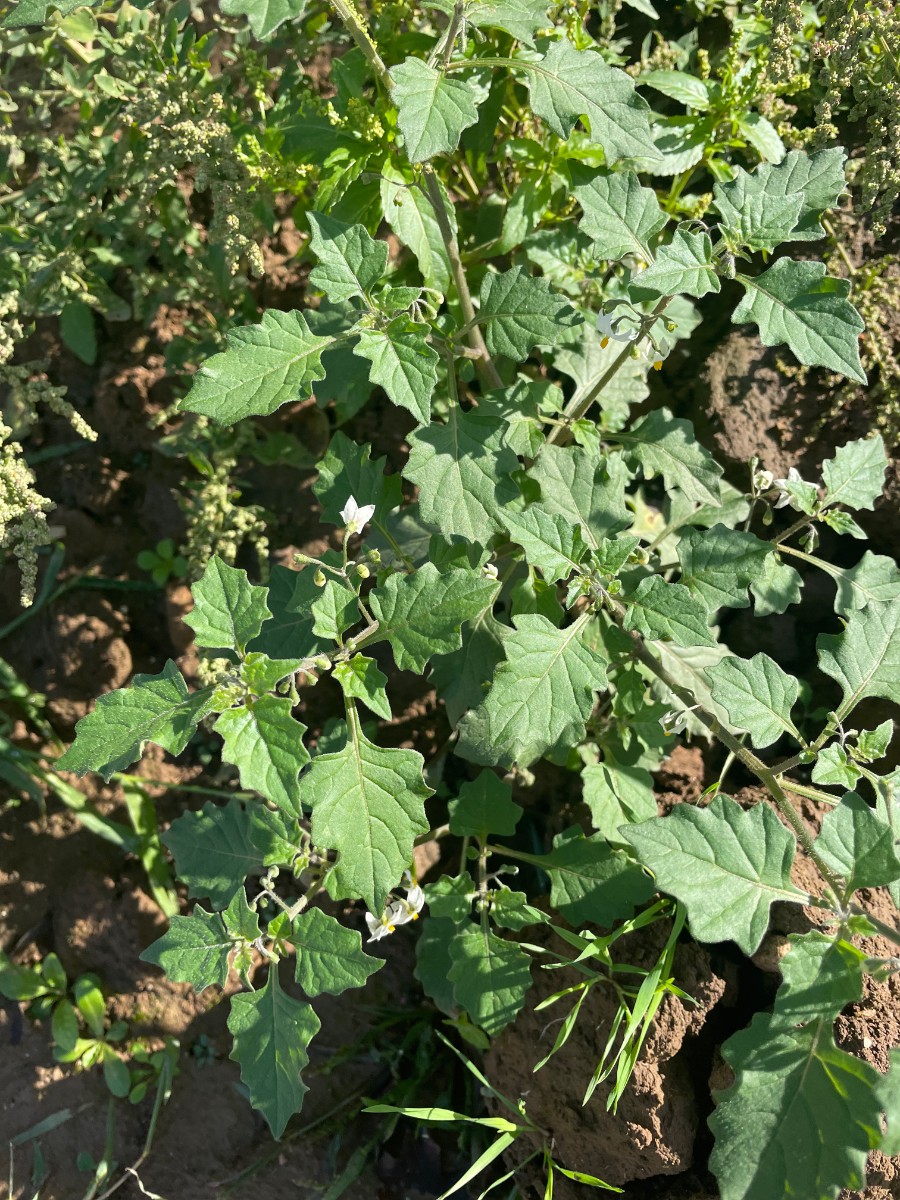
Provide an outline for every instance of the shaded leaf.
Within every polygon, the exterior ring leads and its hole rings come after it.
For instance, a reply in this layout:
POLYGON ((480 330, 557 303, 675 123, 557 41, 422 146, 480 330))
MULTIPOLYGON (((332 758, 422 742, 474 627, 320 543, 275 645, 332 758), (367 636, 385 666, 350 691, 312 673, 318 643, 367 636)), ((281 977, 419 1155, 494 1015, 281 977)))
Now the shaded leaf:
POLYGON ((453 964, 448 977, 453 986, 454 999, 489 1036, 495 1036, 512 1021, 524 1005, 526 995, 531 985, 530 957, 519 945, 473 925, 470 929, 456 935, 450 945, 450 954, 453 964))
POLYGON ((527 766, 553 748, 578 744, 584 738, 585 724, 593 709, 595 692, 606 687, 606 658, 587 644, 584 635, 584 618, 559 631, 543 616, 537 614, 514 617, 515 631, 504 640, 505 661, 498 667, 491 687, 482 705, 462 718, 457 753, 475 763, 527 766))
POLYGON ((274 1136, 279 1139, 290 1117, 300 1110, 308 1087, 302 1081, 301 1072, 308 1064, 307 1046, 320 1028, 320 1022, 310 1004, 293 999, 282 991, 278 978, 277 963, 270 966, 265 987, 257 991, 233 995, 227 1026, 233 1038, 233 1047, 229 1057, 240 1064, 242 1082, 249 1088, 251 1105, 263 1113, 274 1136))

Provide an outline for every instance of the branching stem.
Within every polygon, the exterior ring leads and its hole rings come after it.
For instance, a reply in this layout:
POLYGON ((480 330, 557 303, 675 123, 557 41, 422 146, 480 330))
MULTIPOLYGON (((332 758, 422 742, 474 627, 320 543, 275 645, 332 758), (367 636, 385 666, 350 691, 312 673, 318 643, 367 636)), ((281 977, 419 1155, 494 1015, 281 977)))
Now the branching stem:
POLYGON ((637 337, 625 346, 609 367, 583 396, 577 396, 572 399, 564 411, 565 430, 559 427, 552 429, 546 439, 546 443, 556 443, 564 441, 563 433, 568 431, 574 422, 581 419, 630 357, 633 351, 640 343, 671 302, 672 297, 663 297, 650 314, 642 318, 637 337))

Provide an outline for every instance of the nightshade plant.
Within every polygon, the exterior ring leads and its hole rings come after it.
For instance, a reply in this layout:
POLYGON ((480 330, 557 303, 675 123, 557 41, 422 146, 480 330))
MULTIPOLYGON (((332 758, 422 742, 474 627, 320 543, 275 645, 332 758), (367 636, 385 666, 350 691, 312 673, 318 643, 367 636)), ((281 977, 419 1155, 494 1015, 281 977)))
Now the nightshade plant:
MULTIPOLYGON (((743 490, 730 486, 687 422, 663 407, 630 413, 649 393, 647 378, 699 321, 695 300, 720 292, 735 322, 755 325, 765 346, 786 346, 798 360, 864 382, 849 286, 808 255, 845 186, 843 151, 771 150, 768 161, 721 165, 705 217, 676 221, 650 184, 670 172, 665 137, 629 75, 609 64, 584 28, 555 25, 541 0, 435 0, 389 65, 359 11, 346 0, 331 5, 355 45, 342 56, 338 89, 367 103, 374 122, 359 139, 336 127, 332 151, 348 181, 308 216, 316 309, 267 312, 200 367, 181 408, 231 426, 331 386, 377 387, 415 420, 401 474, 338 430, 319 464, 315 494, 341 548, 273 571, 267 587, 214 556, 193 588, 196 645, 225 664, 217 680, 192 693, 175 664, 100 698, 58 766, 108 777, 136 762, 149 741, 179 755, 204 721, 258 803, 211 804, 177 818, 164 839, 195 905, 144 956, 199 990, 241 977, 228 1020, 245 1085, 277 1137, 300 1107, 318 996, 360 986, 383 964, 316 897, 364 902, 373 941, 423 914, 416 975, 437 1006, 497 1036, 527 1002, 536 948, 521 931, 552 920, 589 981, 616 969, 612 937, 594 931, 666 918, 699 941, 759 948, 774 901, 819 907, 825 930, 792 938, 775 1004, 723 1047, 736 1082, 717 1098, 712 1164, 724 1200, 819 1197, 862 1186, 868 1151, 898 1149, 898 1065, 886 1077, 836 1046, 831 1026, 843 1007, 861 996, 864 974, 894 971, 897 960, 869 961, 851 939, 873 931, 898 943, 898 932, 864 914, 853 893, 884 884, 900 899, 895 778, 881 770, 892 727, 848 728, 863 700, 900 701, 900 570, 870 551, 847 568, 815 554, 820 529, 864 540, 853 513, 871 509, 883 486, 886 452, 878 436, 841 445, 814 480, 775 477, 752 463, 743 490), (833 708, 815 729, 799 715, 800 682, 762 651, 747 660, 730 652, 714 623, 721 610, 752 607, 760 621, 802 602, 801 564, 834 578, 835 631, 818 636, 818 668, 833 684, 833 708), (378 722, 391 720, 390 681, 371 653, 387 642, 397 669, 427 675, 446 711, 465 781, 444 810, 431 795, 441 765, 378 742, 378 722), (768 801, 746 809, 718 789, 710 803, 657 816, 651 775, 682 728, 717 739, 768 792, 768 801), (566 828, 542 854, 509 845, 523 811, 513 798, 543 757, 580 774, 593 829, 566 828), (436 828, 465 840, 467 868, 421 887, 410 875, 415 844, 436 828), (309 686, 340 688, 346 718, 308 750, 296 706, 309 686), (550 916, 501 877, 516 862, 537 867, 550 881, 550 916), (798 841, 822 877, 813 895, 790 880, 798 841), (498 150, 494 135, 505 104, 524 112, 520 135, 498 150), (794 805, 801 795, 825 812, 815 837, 794 805), (518 187, 497 187, 503 155, 519 166, 518 187), (308 1000, 285 990, 283 959, 308 1000), (392 258, 382 221, 406 249, 392 258), (804 258, 772 254, 798 242, 804 258)), ((639 989, 625 989, 617 1032, 585 1090, 614 1075, 610 1104, 620 1096, 670 977, 666 958, 639 989)), ((579 1017, 577 996, 554 1050, 579 1017)), ((263 27, 271 8, 242 6, 263 27)))

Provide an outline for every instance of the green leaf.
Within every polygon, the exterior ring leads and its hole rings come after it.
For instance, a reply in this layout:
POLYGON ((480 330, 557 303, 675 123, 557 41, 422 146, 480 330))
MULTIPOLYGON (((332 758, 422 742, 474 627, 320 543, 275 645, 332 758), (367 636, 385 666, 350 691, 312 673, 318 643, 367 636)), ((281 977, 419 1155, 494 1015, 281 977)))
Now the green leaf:
POLYGON ((214 554, 208 563, 201 578, 192 586, 194 609, 184 617, 185 624, 193 628, 197 644, 204 648, 237 650, 241 654, 248 643, 258 636, 264 622, 272 615, 266 604, 267 587, 249 584, 246 571, 232 567, 214 554))
POLYGON ((349 660, 336 663, 332 672, 347 698, 359 699, 375 714, 388 721, 393 718, 386 692, 387 677, 378 667, 374 660, 356 653, 349 660))
POLYGON ((847 1005, 859 1001, 863 993, 863 974, 865 955, 848 941, 819 931, 801 935, 792 935, 789 939, 789 950, 780 963, 783 980, 775 999, 773 1025, 778 1028, 796 1027, 825 1018, 835 1019, 847 1005))
POLYGON ((466 82, 447 79, 445 75, 419 59, 408 57, 404 62, 392 68, 390 74, 394 83, 391 98, 398 111, 398 124, 404 139, 406 152, 411 163, 425 162, 437 154, 453 152, 457 148, 462 131, 477 122, 478 116, 476 104, 478 92, 466 82))
POLYGON ((512 890, 507 887, 501 887, 491 893, 491 899, 489 913, 490 918, 498 927, 512 929, 515 933, 531 925, 549 923, 550 919, 546 913, 528 903, 526 893, 512 890))
POLYGON ((454 1012, 453 984, 447 978, 453 962, 450 957, 450 945, 458 930, 457 922, 435 918, 432 914, 423 924, 423 929, 416 946, 416 965, 413 973, 422 985, 425 994, 435 1003, 439 1010, 448 1015, 454 1012))
POLYGON ((736 121, 738 130, 763 159, 778 163, 784 158, 786 148, 776 129, 770 121, 757 112, 746 112, 736 121))
POLYGON ((322 507, 322 519, 343 528, 344 522, 340 514, 350 496, 354 496, 359 506, 375 503, 376 509, 371 523, 384 535, 386 518, 402 501, 402 487, 400 475, 384 475, 385 456, 374 460, 370 459, 371 445, 357 445, 339 430, 332 438, 328 450, 318 465, 318 478, 312 488, 322 507))
POLYGON ((651 640, 663 639, 670 640, 685 648, 701 645, 711 646, 716 644, 709 626, 709 614, 703 602, 694 597, 685 585, 667 582, 660 576, 654 575, 643 579, 633 593, 625 599, 628 606, 623 627, 628 631, 635 629, 651 640))
POLYGON ((264 313, 259 324, 238 328, 228 333, 225 350, 209 358, 195 374, 188 394, 179 404, 179 410, 205 414, 220 424, 231 425, 250 416, 271 414, 287 402, 307 399, 311 384, 325 377, 320 355, 335 339, 313 335, 301 312, 286 312, 270 309, 264 313))
POLYGON ((481 286, 478 320, 485 328, 485 339, 490 353, 508 357, 518 362, 525 359, 536 345, 553 345, 562 339, 564 331, 582 323, 583 319, 564 296, 555 292, 544 278, 530 275, 524 267, 517 266, 501 273, 487 272, 481 286))
POLYGON ((463 623, 478 616, 496 597, 500 586, 497 581, 473 570, 453 569, 441 574, 432 563, 426 563, 411 575, 394 573, 370 595, 371 610, 380 624, 379 635, 386 636, 391 645, 398 669, 422 673, 430 657, 460 649, 462 642, 460 630, 463 623))
POLYGON ((763 561, 762 573, 750 584, 750 591, 754 598, 754 614, 758 617, 784 612, 792 605, 800 602, 803 580, 796 570, 781 560, 776 552, 772 552, 763 561))
POLYGON ((271 659, 259 652, 248 652, 241 666, 241 678, 254 696, 260 697, 274 691, 278 684, 290 678, 302 666, 299 659, 271 659))
POLYGON ((850 612, 843 633, 835 635, 820 634, 816 642, 820 669, 841 684, 844 698, 839 710, 840 719, 845 718, 862 698, 874 696, 900 703, 900 604, 873 604, 863 610, 850 612))
POLYGON ((861 776, 861 770, 840 744, 834 744, 824 748, 819 754, 811 773, 811 777, 814 783, 825 785, 838 785, 852 791, 861 776))
POLYGON ((653 884, 644 871, 622 853, 613 849, 600 834, 585 838, 578 829, 570 829, 554 837, 553 850, 536 861, 535 865, 547 872, 551 880, 551 904, 572 926, 579 927, 588 922, 609 928, 617 921, 632 915, 634 909, 647 901, 653 893, 653 884))
POLYGON ((880 1148, 884 1155, 893 1156, 900 1154, 900 1084, 900 1050, 895 1049, 890 1052, 890 1068, 875 1087, 885 1113, 887 1128, 880 1148))
POLYGON ((759 172, 751 174, 736 166, 732 181, 714 185, 714 203, 723 219, 722 226, 726 242, 735 250, 745 247, 753 252, 771 250, 788 240, 799 219, 805 198, 801 191, 785 191, 775 188, 771 194, 765 186, 768 176, 759 172))
POLYGON ((363 225, 349 225, 323 214, 310 211, 307 215, 311 233, 310 247, 320 262, 310 273, 309 284, 325 294, 330 302, 337 303, 359 297, 368 303, 368 295, 385 273, 388 257, 387 242, 374 240, 363 225))
POLYGON ((834 578, 837 586, 834 607, 837 613, 847 615, 855 610, 864 609, 867 605, 888 603, 900 599, 900 573, 894 560, 886 556, 875 555, 868 550, 854 567, 841 567, 818 559, 822 569, 834 578))
POLYGON ((450 944, 450 954, 453 964, 448 977, 453 986, 454 999, 489 1036, 494 1036, 512 1022, 524 1005, 526 994, 531 986, 530 957, 519 945, 473 925, 470 930, 459 933, 450 944))
POLYGON ((770 905, 777 901, 805 904, 809 897, 791 884, 790 873, 796 841, 767 804, 761 803, 745 812, 732 798, 719 794, 705 810, 679 804, 669 815, 620 830, 639 858, 654 873, 658 887, 686 905, 691 933, 699 942, 735 941, 748 956, 756 951, 767 929, 770 905))
POLYGON ((716 664, 706 668, 705 673, 713 700, 724 707, 734 728, 749 733, 753 747, 764 749, 786 733, 799 740, 799 734, 791 719, 791 711, 799 696, 799 683, 767 655, 761 652, 747 660, 735 657, 726 657, 716 664))
POLYGON ((578 118, 587 118, 592 142, 602 147, 608 165, 626 157, 646 163, 656 159, 649 125, 649 106, 635 91, 634 82, 623 71, 609 66, 598 52, 577 50, 564 35, 560 40, 553 42, 542 58, 536 61, 516 59, 515 65, 528 71, 528 87, 533 111, 560 138, 567 139, 578 118))
POLYGON ((270 813, 259 805, 247 809, 235 798, 222 808, 208 801, 200 812, 187 812, 175 820, 161 838, 175 858, 176 874, 187 886, 189 895, 199 898, 209 898, 214 908, 223 910, 229 904, 238 882, 267 865, 292 862, 292 848, 286 841, 279 815, 270 813))
POLYGON ((504 423, 494 417, 482 415, 476 410, 465 413, 452 404, 446 425, 433 424, 419 428, 409 437, 410 453, 403 475, 418 487, 421 518, 449 538, 460 537, 486 545, 495 533, 503 532, 505 515, 500 510, 518 499, 518 491, 510 476, 519 466, 515 453, 503 445, 504 423))
POLYGON ((326 648, 328 643, 312 634, 311 604, 319 594, 314 582, 315 569, 308 567, 299 571, 275 564, 270 573, 268 594, 266 602, 273 615, 265 622, 259 635, 248 643, 248 658, 255 653, 262 653, 274 659, 301 659, 314 656, 326 648))
POLYGON ((496 671, 490 690, 481 706, 464 717, 459 726, 460 738, 456 752, 468 760, 489 765, 526 767, 550 750, 578 744, 584 738, 585 724, 595 705, 595 692, 606 688, 605 657, 587 645, 584 635, 584 616, 565 629, 557 630, 545 616, 536 614, 514 617, 515 630, 504 641, 505 660, 496 671))
POLYGON ((583 211, 579 227, 593 242, 592 253, 596 259, 617 262, 631 253, 647 263, 653 262, 654 254, 651 243, 668 222, 668 217, 662 212, 655 191, 641 185, 636 175, 631 172, 612 173, 598 172, 589 183, 575 186, 573 192, 583 211))
POLYGON ((383 388, 391 402, 410 411, 420 423, 427 424, 431 416, 431 401, 437 382, 438 354, 427 342, 429 327, 404 316, 398 316, 383 330, 363 329, 353 353, 368 360, 372 363, 369 375, 371 383, 383 388))
POLYGON ((744 608, 749 606, 748 588, 764 579, 766 558, 773 553, 772 545, 747 532, 727 528, 719 523, 706 530, 687 529, 682 533, 677 551, 682 570, 680 582, 703 601, 711 613, 722 607, 744 608))
POLYGON ((139 674, 134 677, 131 687, 104 694, 98 698, 94 710, 77 723, 75 741, 55 764, 58 770, 74 771, 78 776, 94 770, 108 781, 113 773, 124 770, 140 758, 148 742, 153 742, 174 755, 180 754, 188 743, 198 723, 209 710, 211 688, 190 695, 183 677, 173 661, 168 661, 162 672, 155 676, 139 674))
POLYGON ((299 20, 306 8, 307 0, 219 0, 219 8, 225 14, 231 16, 247 16, 255 38, 262 40, 267 38, 287 20, 299 20))
POLYGON ((648 771, 638 766, 625 766, 610 759, 586 766, 582 774, 584 800, 591 812, 592 823, 596 831, 611 843, 624 844, 618 830, 620 826, 643 822, 656 816, 657 810, 652 777, 648 771))
POLYGON ((821 366, 848 376, 863 384, 867 382, 859 357, 858 336, 864 329, 864 323, 848 298, 850 282, 826 276, 824 263, 818 262, 797 262, 783 257, 758 277, 736 276, 746 289, 746 294, 733 313, 732 323, 753 322, 757 324, 761 341, 766 347, 786 343, 801 363, 812 366, 821 366))
POLYGON ((449 822, 451 834, 463 837, 475 837, 483 841, 487 840, 488 834, 511 837, 523 812, 522 808, 512 800, 512 789, 510 784, 491 771, 483 770, 475 780, 463 784, 456 799, 449 801, 449 822))
POLYGON ((866 1156, 880 1141, 880 1105, 874 1088, 879 1078, 874 1068, 835 1046, 828 1019, 813 1020, 798 1030, 782 1030, 775 1015, 757 1014, 750 1027, 730 1037, 723 1047, 723 1055, 736 1074, 736 1083, 719 1097, 719 1104, 709 1121, 716 1143, 709 1164, 718 1181, 722 1200, 772 1200, 774 1196, 833 1197, 843 1186, 853 1190, 864 1187, 866 1156))
POLYGON ((467 870, 456 876, 443 875, 432 883, 426 884, 425 889, 429 911, 432 918, 439 920, 452 920, 456 925, 467 919, 471 912, 472 902, 477 893, 477 888, 467 870))
POLYGON ((245 887, 241 885, 236 890, 228 906, 221 914, 226 930, 234 940, 252 943, 260 936, 259 918, 255 910, 251 909, 247 900, 245 887))
POLYGON ((317 636, 339 643, 345 630, 360 622, 361 616, 356 593, 344 583, 329 578, 310 607, 313 617, 313 631, 317 636))
POLYGON ((302 740, 307 728, 291 716, 292 703, 291 699, 267 695, 222 712, 213 728, 223 738, 222 759, 238 768, 242 787, 259 793, 263 798, 289 815, 298 817, 302 815, 298 775, 300 770, 310 759, 302 740))
MULTIPOLYGON (((381 197, 385 220, 403 244, 411 250, 417 260, 425 285, 447 295, 451 278, 448 254, 433 207, 423 189, 401 173, 387 160, 382 167, 381 182, 381 197)), ((457 232, 455 207, 448 203, 447 208, 450 227, 455 236, 457 232)), ((439 180, 438 185, 446 200, 446 190, 439 180)))
POLYGON ((198 905, 189 916, 174 916, 166 933, 140 954, 141 960, 161 967, 172 981, 191 983, 196 992, 201 992, 209 985, 225 986, 229 971, 229 956, 234 947, 234 942, 225 927, 221 914, 207 912, 198 905))
POLYGON ((884 757, 892 740, 894 731, 894 724, 893 719, 888 717, 873 730, 862 731, 858 734, 856 756, 860 761, 868 763, 884 757))
POLYGON ((382 913, 387 895, 412 861, 415 837, 429 829, 423 802, 432 793, 422 779, 423 757, 414 751, 378 747, 364 735, 352 704, 348 711, 348 741, 340 752, 316 755, 309 768, 305 801, 312 807, 312 839, 317 846, 338 851, 339 858, 329 875, 339 890, 340 898, 363 897, 371 912, 382 913))
POLYGON ((20 0, 4 17, 0 27, 7 29, 22 28, 31 25, 45 25, 48 21, 48 12, 55 11, 64 17, 82 7, 93 7, 99 0, 20 0))
POLYGON ((638 86, 649 86, 684 105, 697 111, 706 111, 709 107, 710 101, 709 86, 705 81, 682 71, 661 69, 642 73, 638 78, 638 86))
POLYGON ((361 936, 357 931, 348 929, 333 917, 314 907, 292 921, 290 939, 296 950, 295 978, 308 996, 313 997, 323 993, 337 995, 348 989, 364 986, 369 977, 383 967, 385 960, 373 958, 363 952, 361 936))
POLYGON ((632 277, 632 285, 659 295, 670 296, 678 294, 685 294, 699 298, 711 292, 718 293, 721 286, 714 265, 711 240, 707 232, 692 232, 688 229, 677 228, 671 242, 659 248, 654 262, 646 269, 632 277))
POLYGON ((873 509, 875 500, 882 495, 888 462, 882 437, 878 434, 850 442, 836 450, 834 457, 822 463, 822 473, 826 491, 824 505, 842 503, 853 509, 873 509))
POLYGON ((251 1104, 265 1115, 274 1137, 280 1138, 290 1117, 300 1110, 308 1087, 302 1082, 301 1073, 308 1063, 307 1047, 322 1025, 310 1004, 298 1001, 284 993, 279 982, 277 964, 271 963, 264 989, 233 996, 227 1024, 234 1041, 230 1058, 240 1064, 242 1081, 249 1090, 251 1104))
POLYGON ((692 424, 688 421, 674 417, 666 407, 652 411, 638 421, 629 432, 617 432, 615 437, 641 465, 646 479, 662 474, 666 487, 678 487, 688 499, 700 504, 721 505, 720 479, 722 469, 696 440, 692 424))
POLYGON ((583 537, 580 525, 575 524, 558 514, 550 514, 535 505, 520 513, 507 512, 504 517, 511 539, 523 548, 527 563, 541 570, 546 581, 552 583, 569 577, 573 572, 577 572, 588 551, 588 546, 583 537))
POLYGON ((815 843, 816 848, 829 866, 846 881, 846 896, 859 889, 887 885, 900 878, 900 863, 894 849, 895 831, 856 793, 848 792, 837 807, 827 812, 822 821, 821 832, 815 843))
MULTIPOLYGON (((478 28, 500 29, 528 46, 534 45, 533 34, 549 25, 547 14, 548 0, 466 0, 464 13, 466 22, 478 28)), ((448 14, 452 14, 454 7, 453 0, 431 0, 429 7, 435 7, 448 14)))
POLYGON ((476 707, 482 700, 496 668, 503 659, 503 643, 511 630, 495 618, 487 607, 462 633, 462 648, 452 654, 437 657, 431 667, 430 678, 445 706, 448 718, 454 727, 467 709, 476 707))
POLYGON ((629 527, 633 519, 625 503, 625 487, 629 477, 620 455, 611 455, 600 461, 586 449, 545 444, 537 460, 529 470, 528 476, 539 484, 541 491, 541 508, 552 516, 559 516, 573 524, 579 523, 584 537, 590 547, 596 551, 604 540, 629 527))
MULTIPOLYGON (((810 154, 803 151, 790 151, 777 165, 760 164, 750 176, 737 167, 740 184, 719 184, 714 188, 715 202, 721 213, 727 216, 718 200, 723 197, 730 220, 735 210, 741 209, 741 194, 751 195, 754 209, 769 203, 777 206, 784 197, 796 194, 801 195, 801 206, 795 223, 779 241, 816 240, 825 236, 820 220, 822 212, 834 206, 846 187, 844 171, 845 152, 839 147, 810 154)), ((740 217, 733 218, 735 228, 740 228, 740 217)))

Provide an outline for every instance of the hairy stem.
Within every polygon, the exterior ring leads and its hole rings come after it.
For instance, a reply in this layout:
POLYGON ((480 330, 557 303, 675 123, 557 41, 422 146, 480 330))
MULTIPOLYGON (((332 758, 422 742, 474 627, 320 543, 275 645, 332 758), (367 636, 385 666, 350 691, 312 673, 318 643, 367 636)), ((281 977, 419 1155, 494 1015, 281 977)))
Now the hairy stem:
POLYGON ((567 433, 572 423, 582 418, 594 402, 631 356, 633 349, 639 345, 657 319, 665 311, 673 297, 662 297, 652 312, 642 319, 637 338, 626 345, 608 368, 584 396, 572 399, 564 411, 565 428, 557 427, 551 430, 546 439, 546 443, 555 443, 565 440, 562 434, 567 433))
POLYGON ((501 388, 503 384, 487 348, 480 330, 475 322, 476 318, 474 306, 461 259, 457 238, 450 223, 447 204, 433 169, 427 165, 422 169, 426 191, 434 212, 447 253, 452 277, 462 311, 464 324, 468 326, 467 337, 470 348, 478 354, 474 364, 483 382, 490 388, 501 388))
POLYGON ((376 77, 389 94, 394 85, 384 61, 383 61, 364 20, 351 0, 329 0, 331 6, 365 57, 376 77))
MULTIPOLYGON (((842 882, 821 857, 803 820, 785 793, 777 776, 773 771, 697 703, 695 697, 675 679, 656 657, 638 633, 632 630, 629 634, 633 642, 634 653, 638 660, 663 682, 709 731, 732 752, 737 759, 761 781, 769 792, 779 812, 795 834, 804 850, 816 866, 834 898, 836 905, 841 908, 842 882)), ((614 617, 621 628, 625 609, 614 601, 614 617)))

